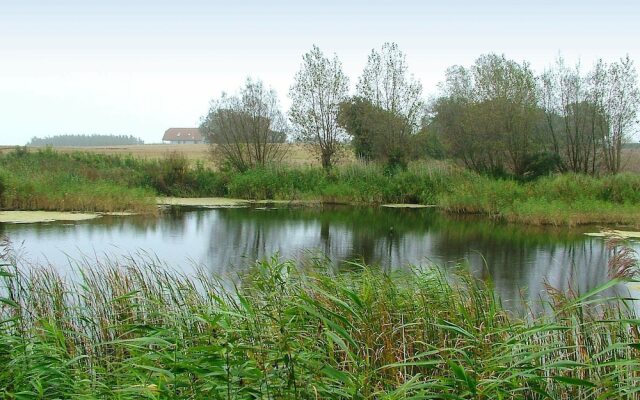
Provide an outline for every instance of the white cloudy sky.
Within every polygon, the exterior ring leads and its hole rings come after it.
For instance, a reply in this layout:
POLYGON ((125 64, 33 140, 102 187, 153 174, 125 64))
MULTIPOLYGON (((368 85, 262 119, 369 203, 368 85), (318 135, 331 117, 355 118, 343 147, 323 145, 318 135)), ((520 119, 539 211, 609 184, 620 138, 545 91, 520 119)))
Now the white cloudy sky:
POLYGON ((234 92, 248 76, 261 79, 277 90, 284 108, 289 105, 287 92, 303 54, 315 43, 326 53, 338 53, 353 87, 371 49, 387 41, 395 41, 406 54, 411 71, 423 82, 426 95, 434 92, 447 67, 454 64, 470 65, 481 54, 490 52, 503 53, 510 58, 529 61, 539 72, 560 53, 571 62, 579 60, 588 68, 598 56, 610 61, 628 54, 637 64, 640 54, 640 2, 619 0, 601 1, 582 0, 552 1, 362 1, 247 1, 237 4, 227 1, 146 1, 0 0, 0 144, 24 144, 33 136, 46 136, 64 133, 102 133, 129 134, 143 138, 147 142, 159 142, 165 129, 175 126, 195 126, 208 108, 208 102, 223 91, 234 92))

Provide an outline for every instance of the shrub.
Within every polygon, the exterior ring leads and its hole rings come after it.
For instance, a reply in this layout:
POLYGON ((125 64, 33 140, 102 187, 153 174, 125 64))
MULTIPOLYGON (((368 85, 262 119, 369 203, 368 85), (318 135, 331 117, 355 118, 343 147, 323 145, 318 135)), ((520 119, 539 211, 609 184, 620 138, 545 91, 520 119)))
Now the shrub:
POLYGON ((531 181, 558 171, 558 169, 561 164, 561 159, 558 154, 549 152, 540 152, 527 156, 524 162, 525 166, 523 175, 519 179, 526 181, 531 181))

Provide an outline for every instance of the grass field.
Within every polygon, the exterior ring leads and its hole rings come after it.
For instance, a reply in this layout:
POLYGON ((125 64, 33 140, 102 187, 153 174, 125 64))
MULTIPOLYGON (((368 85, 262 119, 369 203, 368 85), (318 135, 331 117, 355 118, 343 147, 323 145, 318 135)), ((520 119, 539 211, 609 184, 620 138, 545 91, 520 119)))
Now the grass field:
POLYGON ((623 167, 624 171, 640 173, 640 148, 634 148, 632 149, 625 149, 623 159, 623 167))
MULTIPOLYGON (((57 151, 63 153, 70 153, 78 151, 110 155, 119 155, 124 156, 129 155, 144 159, 161 159, 172 153, 179 153, 191 161, 202 161, 206 166, 215 167, 215 164, 210 156, 209 145, 203 144, 185 144, 181 145, 171 144, 146 144, 144 145, 102 146, 90 147, 52 147, 57 151)), ((309 150, 304 145, 294 144, 290 144, 287 156, 285 158, 285 164, 293 166, 320 166, 319 162, 309 150)), ((346 152, 341 163, 349 163, 355 160, 351 152, 346 152)), ((6 153, 14 150, 16 146, 0 146, 0 153, 6 153)), ((34 150, 39 148, 33 147, 34 150)))
MULTIPOLYGON (((209 145, 203 144, 186 144, 182 145, 166 144, 147 144, 143 145, 113 146, 79 147, 54 147, 55 150, 64 153, 70 153, 76 151, 84 151, 101 154, 114 155, 129 155, 145 159, 162 159, 168 154, 177 152, 183 155, 188 159, 192 161, 200 160, 207 166, 214 168, 215 164, 210 157, 209 149, 209 145)), ((289 144, 289 152, 285 160, 285 164, 292 166, 320 166, 319 162, 309 150, 305 146, 297 144, 289 144)), ((624 149, 623 164, 623 171, 630 172, 640 173, 640 148, 624 149)), ((339 164, 350 164, 356 160, 350 151, 343 156, 339 164)), ((0 153, 5 153, 13 150, 16 146, 0 146, 0 153)))

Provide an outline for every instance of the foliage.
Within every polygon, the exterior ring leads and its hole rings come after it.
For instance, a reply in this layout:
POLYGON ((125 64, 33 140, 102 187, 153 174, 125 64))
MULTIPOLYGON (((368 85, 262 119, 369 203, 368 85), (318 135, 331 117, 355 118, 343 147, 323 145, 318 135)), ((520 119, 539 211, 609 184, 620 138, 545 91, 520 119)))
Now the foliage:
POLYGON ((74 211, 133 211, 154 213, 156 209, 153 199, 153 191, 136 185, 126 186, 115 182, 113 178, 122 173, 122 168, 112 168, 111 177, 101 176, 106 165, 100 164, 98 160, 109 162, 115 161, 103 156, 95 156, 88 154, 76 153, 65 155, 47 149, 34 152, 19 151, 0 156, 0 175, 4 177, 5 189, 1 205, 6 209, 74 211))
POLYGON ((549 175, 560 170, 561 166, 561 161, 560 157, 557 153, 549 152, 540 152, 531 154, 526 157, 523 162, 523 171, 521 179, 530 181, 535 180, 541 177, 549 175))
POLYGON ((590 223, 625 224, 640 225, 640 214, 638 210, 640 198, 635 190, 640 187, 640 176, 636 174, 620 174, 613 177, 598 178, 577 174, 558 174, 545 177, 524 184, 508 179, 499 180, 480 176, 456 184, 447 192, 442 193, 439 198, 439 204, 450 212, 467 213, 481 213, 514 222, 533 224, 571 225, 590 223))
POLYGON ((310 144, 315 153, 319 156, 323 168, 328 169, 332 167, 341 149, 341 142, 344 137, 344 130, 337 124, 339 105, 347 97, 349 82, 348 77, 342 72, 342 65, 335 54, 332 60, 324 56, 319 48, 314 45, 311 51, 303 55, 303 62, 300 69, 295 77, 289 93, 292 101, 289 116, 296 130, 296 137, 299 141, 310 144))
POLYGON ((180 153, 172 153, 159 160, 146 160, 126 157, 77 152, 64 154, 56 152, 51 149, 34 151, 16 151, 0 156, 0 174, 3 178, 5 189, 2 199, 2 206, 7 209, 77 211, 132 211, 156 213, 155 196, 159 194, 174 196, 220 196, 226 193, 222 177, 213 173, 201 164, 191 165, 180 153))
POLYGON ((286 154, 287 148, 284 144, 287 130, 286 121, 280 110, 276 92, 272 89, 266 89, 261 81, 254 81, 247 79, 245 85, 236 96, 229 96, 223 93, 220 99, 211 102, 211 106, 207 116, 203 118, 200 128, 206 135, 211 146, 212 155, 214 160, 221 160, 239 171, 245 171, 250 168, 263 167, 268 164, 280 162, 286 154))
POLYGON ((406 136, 402 134, 406 126, 406 121, 403 117, 372 103, 368 100, 360 97, 355 97, 340 104, 339 123, 352 138, 352 145, 357 157, 364 160, 375 160, 384 162, 388 168, 393 169, 400 167, 406 169, 408 155, 411 151, 411 136, 406 136))
POLYGON ((389 169, 406 166, 411 137, 417 131, 424 112, 424 104, 421 98, 423 85, 409 74, 405 56, 395 43, 385 43, 379 51, 373 49, 357 85, 357 96, 343 107, 343 126, 351 128, 350 134, 356 138, 356 142, 371 143, 373 158, 385 160, 389 169), (365 136, 370 134, 371 138, 365 136))
POLYGON ((604 302, 597 294, 623 281, 617 278, 581 296, 548 288, 551 313, 522 319, 505 311, 489 285, 472 277, 461 268, 447 273, 436 268, 389 274, 363 265, 351 264, 351 271, 337 275, 319 260, 300 270, 293 261, 260 260, 238 285, 228 285, 204 272, 189 278, 147 259, 126 261, 104 260, 77 265, 77 274, 69 280, 47 266, 20 266, 10 252, 2 257, 10 263, 0 271, 3 289, 0 306, 0 394, 6 398, 92 398, 117 399, 160 398, 167 399, 198 398, 302 398, 368 399, 389 398, 441 398, 445 393, 453 398, 638 398, 638 320, 621 298, 604 302))
POLYGON ((439 160, 445 159, 446 155, 446 150, 437 133, 437 131, 427 124, 425 124, 418 133, 411 138, 410 143, 410 148, 409 153, 413 159, 418 159, 429 158, 439 160))
POLYGON ((79 152, 67 154, 58 153, 49 149, 35 152, 14 152, 0 156, 0 180, 4 182, 3 207, 7 209, 113 211, 131 210, 154 213, 156 195, 191 197, 228 196, 247 199, 312 200, 325 203, 372 204, 395 203, 415 203, 436 205, 448 213, 479 213, 506 220, 536 224, 620 223, 640 225, 640 176, 631 172, 598 178, 577 174, 547 174, 554 161, 553 155, 542 155, 531 160, 524 179, 494 178, 477 174, 448 163, 433 160, 410 163, 406 170, 392 169, 387 165, 374 163, 346 165, 334 168, 328 173, 321 168, 272 166, 250 169, 244 172, 234 170, 212 171, 201 163, 191 164, 180 154, 175 153, 157 161, 79 152))
POLYGON ((478 172, 498 174, 508 171, 520 177, 525 174, 527 159, 541 148, 541 141, 537 134, 541 115, 537 105, 536 79, 528 63, 519 64, 502 56, 490 54, 481 56, 470 69, 455 67, 448 69, 446 81, 442 86, 444 94, 440 99, 436 100, 433 107, 434 117, 433 126, 437 128, 451 155, 464 161, 466 166, 478 172))
POLYGON ((4 197, 6 189, 6 183, 7 179, 4 173, 4 171, 0 170, 0 210, 4 205, 4 197))

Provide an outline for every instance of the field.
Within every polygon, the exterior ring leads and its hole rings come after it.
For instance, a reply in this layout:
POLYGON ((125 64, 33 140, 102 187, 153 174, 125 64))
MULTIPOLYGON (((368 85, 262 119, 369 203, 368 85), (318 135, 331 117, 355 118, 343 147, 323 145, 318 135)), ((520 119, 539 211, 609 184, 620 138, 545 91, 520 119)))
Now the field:
MULTIPOLYGON (((191 161, 196 161, 200 160, 210 167, 214 167, 215 165, 210 156, 209 149, 209 145, 203 144, 185 144, 181 145, 171 144, 144 144, 146 145, 112 146, 80 147, 54 147, 55 150, 62 153, 69 153, 79 151, 110 155, 130 155, 138 158, 147 159, 161 159, 172 153, 179 153, 191 161)), ((292 166, 320 166, 319 162, 305 146, 296 144, 288 144, 289 151, 285 159, 285 164, 292 166)), ((0 153, 6 153, 14 150, 14 146, 0 146, 0 153)), ((354 160, 350 152, 343 157, 343 163, 347 163, 354 160)), ((34 150, 39 148, 33 147, 34 150)))
MULTIPOLYGON (((77 151, 90 152, 99 154, 116 155, 130 155, 144 159, 160 159, 165 157, 169 154, 177 152, 192 161, 200 160, 210 167, 214 167, 215 164, 210 157, 208 145, 202 144, 198 144, 194 145, 190 144, 181 145, 165 144, 147 144, 143 145, 115 146, 77 147, 54 147, 55 150, 62 153, 68 153, 77 151)), ((305 146, 297 144, 289 144, 289 152, 285 160, 285 165, 296 166, 320 166, 319 162, 305 146)), ((630 172, 640 173, 640 148, 624 149, 623 164, 623 171, 630 172)), ((343 157, 339 164, 349 164, 355 161, 354 157, 349 151, 343 157)), ((0 146, 0 154, 11 151, 16 147, 12 146, 0 146)))
POLYGON ((623 170, 631 172, 640 173, 640 146, 632 149, 625 149, 623 159, 623 170))

